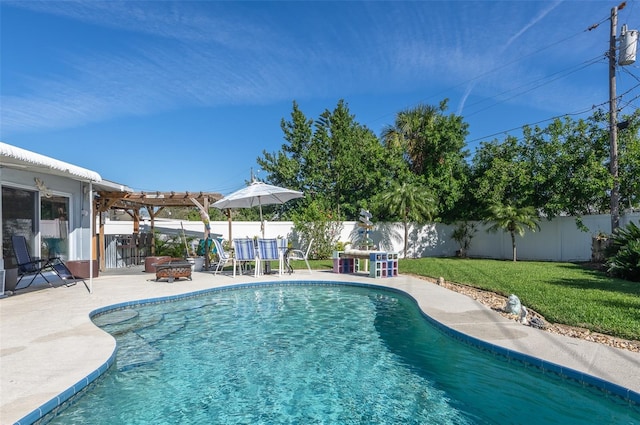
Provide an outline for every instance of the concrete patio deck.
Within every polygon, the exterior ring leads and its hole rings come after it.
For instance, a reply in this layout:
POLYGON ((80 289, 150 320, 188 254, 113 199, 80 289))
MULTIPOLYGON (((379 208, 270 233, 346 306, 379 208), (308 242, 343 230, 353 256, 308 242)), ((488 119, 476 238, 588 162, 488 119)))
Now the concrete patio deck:
POLYGON ((468 297, 416 278, 406 276, 384 279, 373 279, 365 275, 350 275, 316 271, 311 274, 300 270, 289 276, 268 275, 256 279, 251 276, 232 277, 208 272, 194 272, 192 281, 182 280, 171 283, 165 281, 155 282, 155 274, 144 273, 142 267, 137 266, 126 269, 110 270, 93 280, 93 293, 89 293, 82 283, 69 287, 55 285, 0 299, 0 424, 14 423, 56 397, 93 372, 107 361, 115 349, 115 340, 92 323, 88 313, 101 307, 123 302, 168 296, 201 290, 245 283, 289 281, 342 281, 385 286, 406 292, 414 298, 427 315, 457 332, 503 348, 527 355, 598 378, 631 390, 630 395, 634 401, 640 391, 640 354, 586 341, 548 333, 511 321, 468 297))

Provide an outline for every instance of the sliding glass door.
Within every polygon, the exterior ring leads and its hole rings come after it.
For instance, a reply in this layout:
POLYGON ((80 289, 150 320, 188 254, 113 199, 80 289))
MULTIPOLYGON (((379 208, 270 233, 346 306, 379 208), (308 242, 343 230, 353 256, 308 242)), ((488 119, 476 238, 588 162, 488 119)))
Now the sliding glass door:
POLYGON ((2 222, 3 256, 6 268, 15 266, 15 261, 11 239, 12 235, 20 235, 26 238, 32 256, 37 256, 43 258, 59 257, 65 260, 69 258, 69 196, 49 194, 41 197, 37 191, 8 187, 2 187, 2 222))
POLYGON ((2 216, 3 258, 5 262, 5 268, 15 267, 15 258, 11 241, 11 237, 15 235, 20 235, 25 237, 30 248, 32 255, 36 255, 35 246, 37 231, 37 192, 27 190, 8 187, 2 187, 2 216))

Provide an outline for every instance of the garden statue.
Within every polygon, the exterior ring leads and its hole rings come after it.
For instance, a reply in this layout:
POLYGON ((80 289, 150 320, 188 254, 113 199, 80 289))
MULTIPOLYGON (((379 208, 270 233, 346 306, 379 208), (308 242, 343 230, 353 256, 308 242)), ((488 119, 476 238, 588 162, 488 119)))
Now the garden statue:
POLYGON ((507 303, 505 307, 505 311, 510 314, 519 315, 521 314, 521 307, 522 309, 521 303, 519 299, 516 295, 512 294, 508 297, 508 299, 507 303))
POLYGON ((373 227, 373 223, 371 222, 372 214, 367 210, 361 208, 360 215, 360 222, 357 224, 361 227, 363 235, 362 239, 360 243, 360 249, 367 250, 374 249, 373 242, 369 236, 370 232, 373 227))

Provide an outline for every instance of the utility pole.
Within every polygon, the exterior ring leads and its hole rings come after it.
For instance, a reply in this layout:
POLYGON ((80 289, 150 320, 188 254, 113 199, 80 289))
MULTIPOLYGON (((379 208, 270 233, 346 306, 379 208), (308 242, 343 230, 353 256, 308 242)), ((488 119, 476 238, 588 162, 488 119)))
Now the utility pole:
POLYGON ((613 184, 610 199, 611 229, 612 234, 619 225, 620 217, 619 208, 620 186, 618 164, 617 127, 617 112, 616 89, 616 42, 617 12, 625 7, 626 3, 624 2, 618 6, 611 8, 611 26, 609 50, 609 103, 610 107, 609 122, 610 144, 610 170, 613 180, 613 184))

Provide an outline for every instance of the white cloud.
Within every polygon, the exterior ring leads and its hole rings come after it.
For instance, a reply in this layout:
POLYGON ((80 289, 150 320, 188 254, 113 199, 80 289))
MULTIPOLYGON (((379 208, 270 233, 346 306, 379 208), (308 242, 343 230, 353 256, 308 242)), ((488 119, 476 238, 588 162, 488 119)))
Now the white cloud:
MULTIPOLYGON (((58 58, 71 69, 66 75, 33 76, 30 70, 20 70, 31 89, 21 95, 2 96, 3 132, 35 128, 50 128, 74 126, 120 116, 149 114, 181 107, 260 104, 304 97, 347 97, 353 93, 405 91, 410 90, 438 96, 433 102, 458 95, 460 113, 471 93, 490 97, 550 72, 550 65, 543 56, 517 60, 573 30, 557 26, 569 9, 565 3, 525 2, 418 2, 274 3, 270 5, 239 2, 107 2, 30 1, 6 4, 109 29, 118 50, 102 46, 94 51, 88 43, 85 51, 67 51, 58 58)), ((541 90, 519 102, 562 106, 562 96, 552 91, 541 90)), ((576 49, 565 45, 544 54, 555 57, 567 49, 566 57, 580 56, 585 46, 576 49)), ((566 84, 567 93, 579 93, 571 81, 566 84)))

